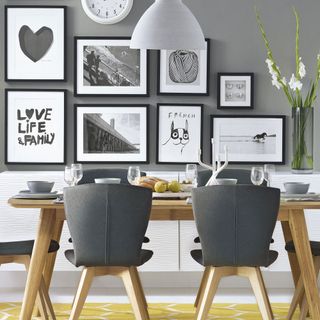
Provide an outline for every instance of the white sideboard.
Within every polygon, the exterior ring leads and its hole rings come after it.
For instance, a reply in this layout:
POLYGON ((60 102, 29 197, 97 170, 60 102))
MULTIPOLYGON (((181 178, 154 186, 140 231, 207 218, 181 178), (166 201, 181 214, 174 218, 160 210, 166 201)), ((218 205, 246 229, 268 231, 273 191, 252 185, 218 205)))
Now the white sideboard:
MULTIPOLYGON (((190 250, 200 248, 200 245, 194 243, 194 239, 197 235, 196 227, 193 221, 151 221, 146 234, 150 239, 150 243, 144 244, 144 248, 153 250, 154 254, 153 258, 141 268, 141 271, 156 272, 197 271, 201 271, 202 267, 195 263, 190 256, 190 250)), ((19 192, 19 190, 26 189, 26 181, 31 180, 50 180, 55 181, 55 189, 62 189, 64 185, 63 178, 63 172, 56 171, 40 172, 33 172, 11 171, 9 172, 4 172, 0 174, 0 208, 1 212, 0 217, 0 241, 7 241, 21 239, 30 239, 35 237, 38 218, 38 210, 32 209, 16 209, 11 207, 6 203, 9 197, 19 192)), ((272 186, 283 189, 283 182, 288 181, 299 181, 310 182, 310 192, 320 192, 320 174, 306 175, 293 175, 289 173, 276 173, 272 178, 272 186)), ((279 257, 275 263, 267 270, 272 271, 290 271, 288 261, 284 247, 284 241, 280 224, 278 222, 273 236, 276 243, 271 245, 273 250, 279 251, 279 257)), ((70 271, 76 269, 65 260, 63 252, 73 244, 68 243, 69 234, 67 226, 65 223, 61 241, 61 248, 59 251, 55 270, 60 271, 70 271)), ((306 213, 310 237, 315 240, 320 240, 320 214, 311 213, 307 211, 306 213)), ((177 172, 167 172, 165 173, 153 172, 148 174, 157 175, 167 179, 173 178, 176 179, 178 175, 177 172)), ((10 264, 6 266, 2 266, 0 270, 20 270, 19 266, 10 264)))

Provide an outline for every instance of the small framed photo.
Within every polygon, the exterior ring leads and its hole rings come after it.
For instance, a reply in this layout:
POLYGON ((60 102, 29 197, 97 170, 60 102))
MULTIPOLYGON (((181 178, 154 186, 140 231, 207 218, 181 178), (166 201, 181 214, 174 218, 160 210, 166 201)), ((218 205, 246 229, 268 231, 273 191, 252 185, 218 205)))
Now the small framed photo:
POLYGON ((211 115, 211 136, 214 140, 214 144, 215 156, 224 159, 224 149, 227 145, 228 153, 229 163, 240 163, 244 164, 257 163, 264 163, 285 164, 285 116, 242 116, 234 115, 222 116, 211 115))
POLYGON ((206 43, 207 47, 206 50, 160 50, 158 54, 158 95, 209 95, 210 63, 210 40, 206 38, 206 43))
POLYGON ((5 81, 66 81, 66 13, 67 7, 63 6, 30 6, 26 5, 18 6, 5 6, 5 81))
POLYGON ((65 164, 65 121, 66 115, 65 111, 66 97, 66 90, 49 90, 51 89, 36 90, 24 89, 26 90, 14 89, 7 89, 5 92, 5 158, 5 164, 65 164))
POLYGON ((252 109, 254 105, 254 73, 218 73, 218 90, 217 103, 219 109, 252 109))
POLYGON ((202 146, 202 134, 203 112, 203 104, 158 104, 157 115, 157 163, 177 164, 192 163, 198 163, 198 153, 202 146))
POLYGON ((130 96, 149 96, 148 68, 148 50, 130 49, 130 37, 75 37, 75 88, 74 90, 75 96, 121 96, 125 95, 130 96))
POLYGON ((75 105, 75 156, 76 162, 89 163, 98 163, 102 162, 115 163, 148 163, 148 105, 120 105, 116 104, 102 105, 94 105, 85 104, 81 105, 75 105))

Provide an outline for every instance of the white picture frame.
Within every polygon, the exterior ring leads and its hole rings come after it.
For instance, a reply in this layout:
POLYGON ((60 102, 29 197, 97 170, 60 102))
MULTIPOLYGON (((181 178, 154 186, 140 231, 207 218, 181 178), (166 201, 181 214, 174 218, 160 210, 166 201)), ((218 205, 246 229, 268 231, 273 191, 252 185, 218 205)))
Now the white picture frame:
POLYGON ((177 164, 198 163, 198 153, 202 146, 202 133, 203 111, 203 104, 166 104, 162 103, 157 105, 157 163, 170 164, 177 164))
POLYGON ((7 89, 5 92, 5 111, 6 115, 5 130, 6 133, 5 164, 64 164, 66 159, 65 156, 65 114, 66 90, 54 90, 46 89, 40 90, 32 89, 7 89))
POLYGON ((250 116, 246 115, 211 115, 211 136, 214 140, 215 155, 224 160, 224 149, 226 145, 228 149, 228 157, 229 163, 239 163, 243 164, 258 163, 262 163, 285 164, 285 116, 275 115, 277 116, 259 115, 250 116))
POLYGON ((210 39, 206 39, 207 48, 204 50, 160 50, 158 54, 158 95, 209 95, 210 65, 210 39))
POLYGON ((66 6, 11 6, 5 6, 5 81, 66 81, 66 6))
POLYGON ((149 113, 148 109, 149 105, 121 105, 117 104, 99 105, 82 104, 80 105, 75 105, 75 158, 76 162, 87 163, 99 163, 103 162, 110 163, 149 163, 148 144, 148 117, 149 113))
POLYGON ((148 66, 148 50, 130 49, 130 37, 75 37, 75 69, 74 92, 75 96, 119 96, 123 95, 130 96, 149 96, 148 66))

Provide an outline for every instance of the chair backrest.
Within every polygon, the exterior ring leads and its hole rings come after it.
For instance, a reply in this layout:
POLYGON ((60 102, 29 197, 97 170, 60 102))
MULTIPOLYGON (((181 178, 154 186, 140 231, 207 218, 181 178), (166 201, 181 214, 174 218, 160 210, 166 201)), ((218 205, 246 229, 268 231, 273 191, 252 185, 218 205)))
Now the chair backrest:
MULTIPOLYGON (((94 183, 94 179, 99 178, 120 178, 121 180, 121 184, 125 184, 129 185, 127 178, 128 169, 118 168, 98 168, 96 169, 89 169, 83 170, 83 176, 79 183, 78 182, 79 185, 83 184, 94 183)), ((146 174, 145 172, 141 172, 142 177, 143 176, 147 175, 146 174)))
MULTIPOLYGON (((252 184, 251 179, 251 171, 246 169, 224 169, 218 176, 218 178, 229 178, 238 179, 237 183, 240 184, 252 184)), ((205 186, 212 174, 212 170, 202 170, 198 172, 198 187, 205 186)))
POLYGON ((275 188, 271 188, 248 185, 244 185, 226 186, 221 185, 196 188, 192 190, 192 196, 194 215, 199 236, 203 252, 203 260, 205 265, 222 266, 263 266, 268 265, 269 247, 276 222, 280 203, 280 190, 275 188))
POLYGON ((88 184, 64 189, 65 207, 67 221, 74 247, 76 265, 95 266, 130 266, 139 264, 140 260, 141 248, 149 220, 152 201, 152 193, 149 189, 140 187, 124 185, 117 185, 88 184))

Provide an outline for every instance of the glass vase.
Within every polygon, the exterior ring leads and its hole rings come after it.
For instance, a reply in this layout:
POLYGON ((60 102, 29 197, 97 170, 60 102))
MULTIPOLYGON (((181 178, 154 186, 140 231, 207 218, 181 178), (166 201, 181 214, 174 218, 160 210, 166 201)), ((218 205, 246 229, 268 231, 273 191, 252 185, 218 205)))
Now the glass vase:
POLYGON ((313 173, 313 146, 314 116, 314 109, 311 107, 298 107, 292 108, 293 130, 293 157, 291 166, 293 173, 313 173))

